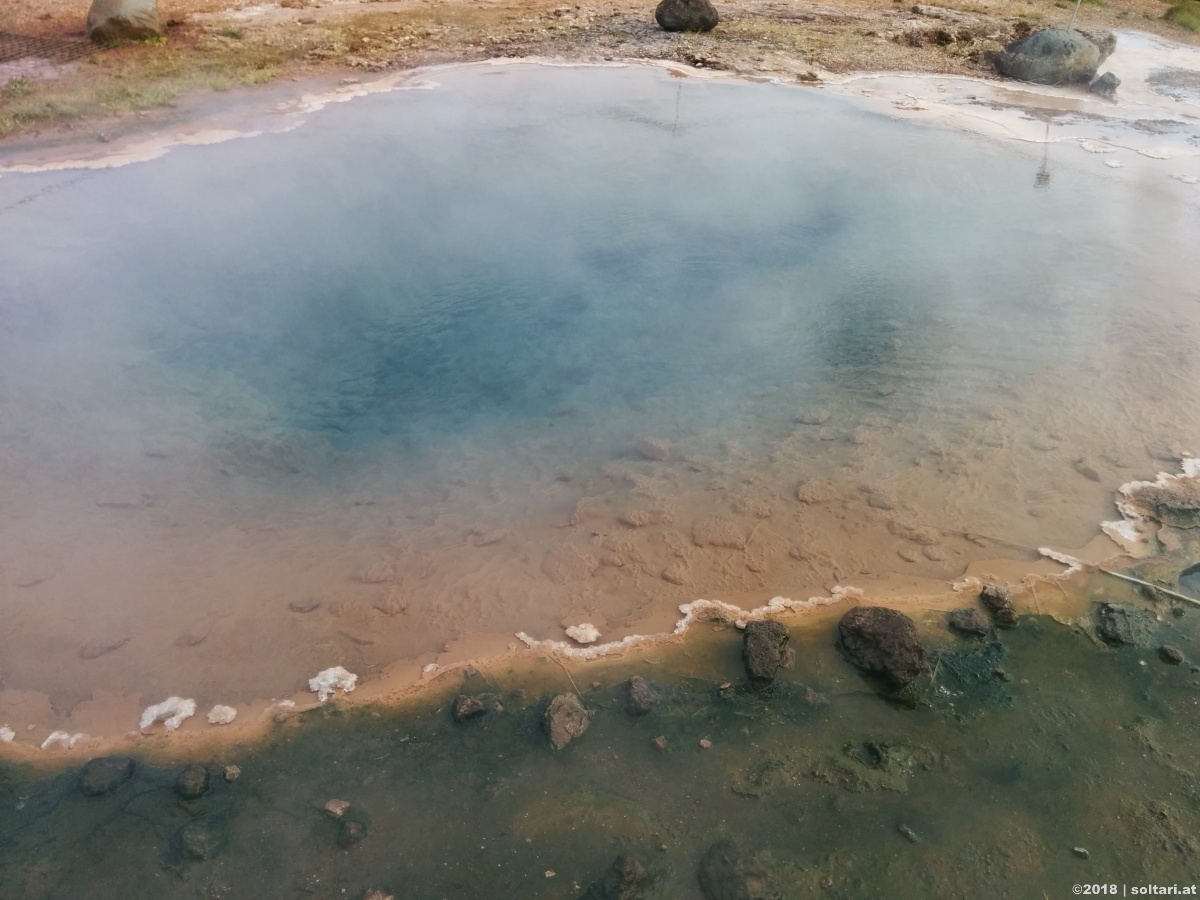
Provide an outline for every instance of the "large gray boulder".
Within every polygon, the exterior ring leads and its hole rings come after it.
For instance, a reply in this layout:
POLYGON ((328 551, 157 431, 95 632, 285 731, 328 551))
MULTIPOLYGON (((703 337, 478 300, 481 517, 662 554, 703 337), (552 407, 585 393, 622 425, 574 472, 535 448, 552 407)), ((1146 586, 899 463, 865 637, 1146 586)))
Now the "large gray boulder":
POLYGON ((712 30, 719 23, 719 17, 716 9, 709 0, 661 0, 655 11, 655 20, 664 30, 674 32, 704 32, 712 30))
POLYGON ((162 32, 159 20, 157 0, 93 0, 87 18, 87 29, 89 37, 93 42, 105 44, 129 40, 140 40, 160 36, 162 32))
POLYGON ((1092 81, 1100 65, 1115 46, 1115 37, 1109 32, 1084 32, 1057 28, 1035 32, 1006 46, 997 56, 996 66, 1000 74, 1023 81, 1047 85, 1086 84, 1092 81))

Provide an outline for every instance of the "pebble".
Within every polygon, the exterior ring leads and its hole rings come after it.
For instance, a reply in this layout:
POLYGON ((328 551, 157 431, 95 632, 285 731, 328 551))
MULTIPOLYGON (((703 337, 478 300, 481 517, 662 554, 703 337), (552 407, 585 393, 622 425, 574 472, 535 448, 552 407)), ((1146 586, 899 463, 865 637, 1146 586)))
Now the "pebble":
POLYGON ((177 795, 186 800, 196 800, 209 791, 209 773, 207 767, 202 765, 189 765, 180 772, 176 779, 174 788, 177 795))
POLYGON ((902 823, 898 828, 899 833, 911 843, 918 843, 920 840, 919 836, 908 826, 902 823))
POLYGON ((1075 847, 1071 850, 1076 856, 1082 859, 1088 859, 1090 856, 1089 852, 1086 848, 1080 847, 1075 847))
POLYGON ((663 752, 666 752, 668 748, 668 742, 665 736, 661 735, 654 738, 651 743, 659 750, 663 752))
POLYGON ((359 822, 348 820, 344 820, 342 824, 338 837, 338 843, 343 847, 348 847, 361 841, 365 838, 367 832, 365 825, 359 822))
POLYGON ((333 819, 342 819, 350 807, 350 802, 339 799, 332 799, 327 801, 323 808, 324 812, 333 819))
POLYGON ((239 766, 235 765, 228 765, 224 767, 224 778, 227 783, 231 783, 237 780, 241 774, 241 770, 239 766))
POLYGON ((1184 656, 1181 650, 1177 648, 1169 646, 1161 646, 1158 651, 1160 659, 1165 663, 1172 665, 1180 665, 1184 660, 1184 656))
POLYGON ((712 748, 712 741, 706 738, 702 738, 699 742, 700 748, 706 750, 712 748))

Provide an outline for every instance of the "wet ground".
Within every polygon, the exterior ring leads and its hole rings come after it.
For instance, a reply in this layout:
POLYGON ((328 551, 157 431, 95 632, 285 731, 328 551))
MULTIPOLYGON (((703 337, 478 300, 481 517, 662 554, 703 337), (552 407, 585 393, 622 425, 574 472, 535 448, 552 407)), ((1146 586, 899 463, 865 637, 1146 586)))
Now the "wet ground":
MULTIPOLYGON (((1196 638, 1200 609, 1161 595, 1155 601, 1103 573, 1074 586, 1039 585, 1040 592, 1067 590, 1080 615, 1071 625, 1033 614, 979 639, 947 633, 941 613, 917 614, 933 672, 899 695, 886 696, 848 664, 834 647, 834 617, 791 628, 796 663, 767 688, 751 688, 740 665, 741 635, 732 625, 711 623, 682 645, 649 651, 614 666, 564 669, 549 660, 521 671, 497 667, 447 674, 422 702, 408 710, 327 707, 281 720, 266 745, 194 761, 208 770, 209 788, 193 800, 180 797, 182 765, 138 760, 130 779, 101 785, 75 768, 45 776, 8 765, 0 789, 0 895, 27 898, 359 898, 374 890, 406 898, 472 897, 595 898, 1069 896, 1075 883, 1191 884, 1200 828, 1200 669, 1196 638), (560 751, 552 750, 541 723, 548 698, 577 688, 592 714, 591 728, 560 751), (626 710, 626 679, 647 678, 659 697, 650 712, 635 717, 626 710), (459 692, 481 700, 485 714, 456 723, 450 705, 459 692), (349 802, 338 820, 322 809, 334 799, 349 802), (1181 651, 1181 664, 1158 651, 1164 645, 1181 651)), ((1167 582, 1181 571, 1179 558, 1138 571, 1167 582)))

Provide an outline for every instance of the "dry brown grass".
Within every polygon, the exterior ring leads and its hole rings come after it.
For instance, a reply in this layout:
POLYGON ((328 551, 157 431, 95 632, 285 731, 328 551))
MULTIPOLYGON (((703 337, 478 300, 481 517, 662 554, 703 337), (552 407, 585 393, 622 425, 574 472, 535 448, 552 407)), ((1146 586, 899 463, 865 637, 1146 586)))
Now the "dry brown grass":
MULTIPOLYGON (((717 0, 723 23, 710 35, 667 35, 652 24, 653 3, 605 2, 569 6, 547 0, 517 2, 400 0, 329 6, 310 0, 288 0, 258 16, 238 15, 251 0, 161 0, 161 13, 174 22, 164 41, 101 52, 50 80, 28 78, 0 83, 0 137, 27 134, 50 124, 112 117, 171 105, 186 95, 262 83, 284 73, 296 77, 347 69, 402 69, 438 62, 506 56, 551 56, 568 58, 633 57, 670 59, 740 72, 805 77, 810 70, 894 69, 991 74, 989 53, 1014 36, 1014 28, 1021 19, 1035 26, 1059 23, 1068 14, 1052 0, 944 0, 919 7, 891 0, 840 0, 835 6, 766 0, 717 0)), ((1148 29, 1181 40, 1197 40, 1193 31, 1162 19, 1168 5, 1158 0, 1103 0, 1104 6, 1087 5, 1080 19, 1087 27, 1148 29)), ((13 0, 16 25, 41 34, 78 34, 80 5, 59 0, 13 0)))

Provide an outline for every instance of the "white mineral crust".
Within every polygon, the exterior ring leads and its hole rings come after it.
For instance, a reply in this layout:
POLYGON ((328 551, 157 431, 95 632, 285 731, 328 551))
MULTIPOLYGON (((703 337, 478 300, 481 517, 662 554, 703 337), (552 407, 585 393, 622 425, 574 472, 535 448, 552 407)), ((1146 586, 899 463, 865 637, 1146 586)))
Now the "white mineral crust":
POLYGON ((218 704, 213 707, 207 715, 207 720, 210 724, 217 725, 226 725, 232 723, 235 719, 237 715, 237 710, 232 707, 218 704))
POLYGON ((142 714, 139 728, 145 730, 160 720, 164 725, 167 732, 172 732, 178 728, 184 720, 194 715, 196 711, 196 704, 194 700, 173 696, 160 703, 149 707, 142 714))
POLYGON ((61 731, 54 731, 47 737, 41 745, 41 750, 47 750, 58 745, 66 749, 73 749, 77 743, 83 740, 87 740, 89 736, 87 734, 79 733, 73 735, 67 732, 61 731))
POLYGON ((339 666, 322 671, 308 681, 309 690, 317 693, 320 702, 325 702, 339 687, 346 693, 352 692, 355 688, 358 676, 349 672, 344 668, 339 666))
POLYGON ((600 636, 600 631, 592 623, 584 623, 568 627, 565 630, 566 635, 580 644, 591 644, 598 640, 600 636))

